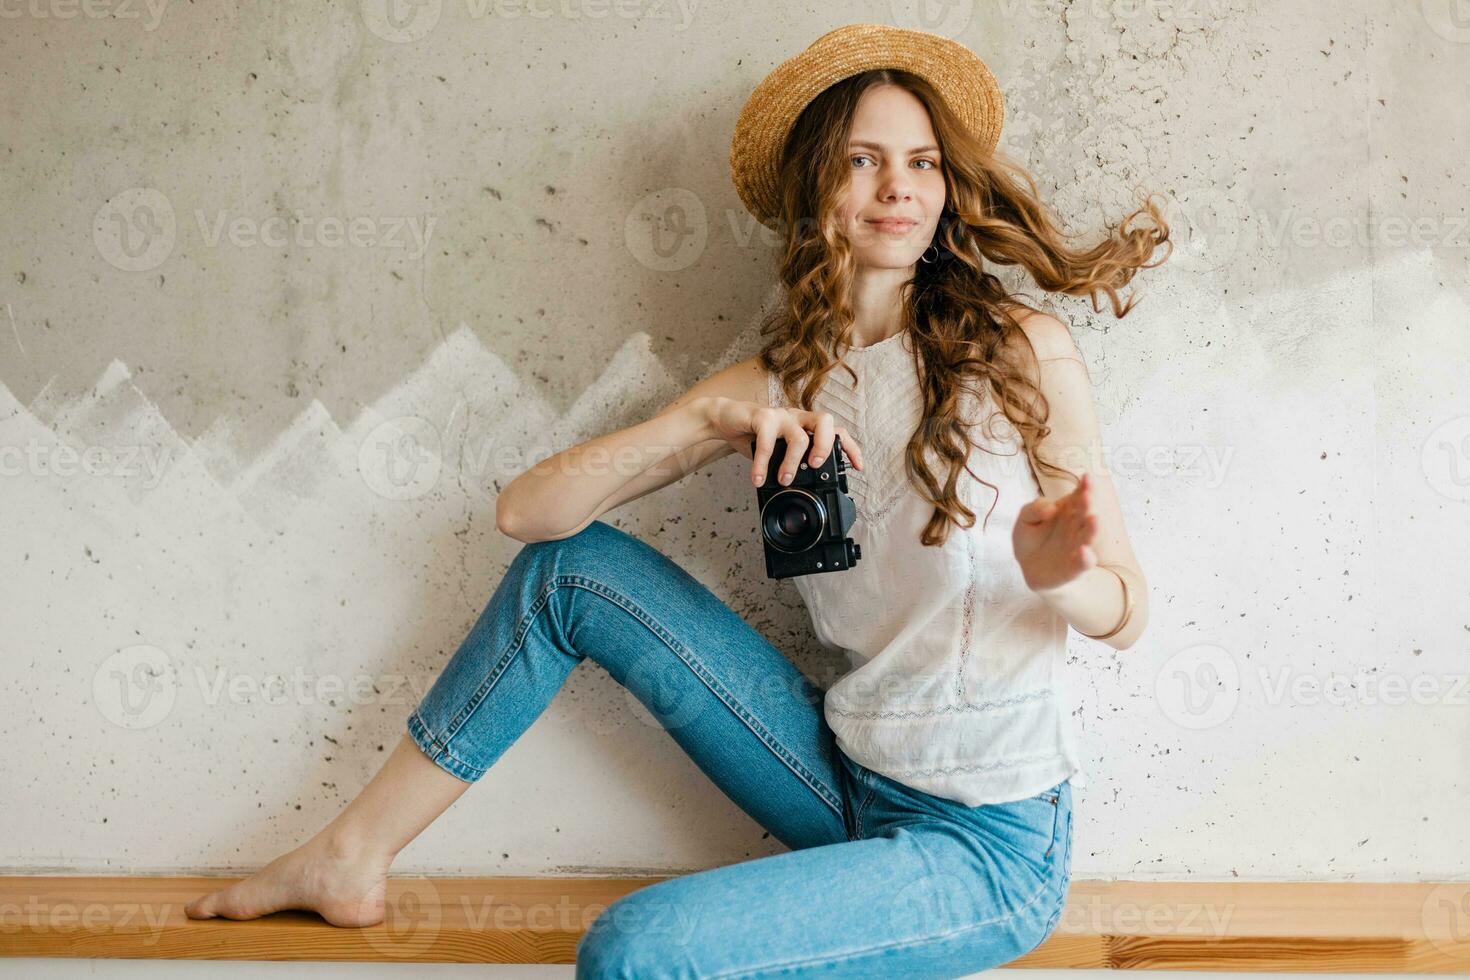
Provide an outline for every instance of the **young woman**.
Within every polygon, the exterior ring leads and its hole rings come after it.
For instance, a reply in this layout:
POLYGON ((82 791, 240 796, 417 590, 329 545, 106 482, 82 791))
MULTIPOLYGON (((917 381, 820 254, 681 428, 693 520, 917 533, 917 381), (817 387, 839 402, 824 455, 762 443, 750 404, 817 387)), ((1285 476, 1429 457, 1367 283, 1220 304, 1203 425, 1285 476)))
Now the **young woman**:
POLYGON ((396 855, 485 772, 541 713, 574 667, 589 656, 637 696, 719 788, 792 850, 659 883, 623 897, 595 921, 578 947, 577 976, 959 976, 1005 963, 1037 947, 1059 921, 1070 877, 1072 780, 1082 774, 1065 699, 1055 681, 1068 626, 1127 650, 1147 625, 1146 581, 1128 541, 1113 485, 1098 464, 1099 437, 1085 368, 1064 325, 1014 301, 981 262, 1020 263, 1044 289, 1108 297, 1122 317, 1116 292, 1167 238, 1167 226, 1149 203, 1154 229, 1125 231, 1086 251, 1065 246, 1026 175, 993 151, 1003 111, 993 77, 971 52, 941 36, 856 24, 825 35, 758 86, 737 123, 731 168, 742 199, 760 221, 787 235, 779 270, 787 301, 766 321, 761 354, 705 378, 650 420, 570 448, 518 477, 498 498, 497 526, 525 544, 380 772, 323 831, 248 879, 190 903, 189 916, 246 919, 287 907, 314 910, 338 926, 381 922, 386 874, 396 855), (831 454, 835 434, 848 455, 862 559, 850 569, 795 578, 822 644, 845 651, 854 668, 824 693, 733 611, 668 557, 598 518, 734 451, 751 459, 750 481, 762 485, 776 438, 788 441, 779 481, 831 454), (632 451, 648 462, 635 474, 580 463, 632 451))

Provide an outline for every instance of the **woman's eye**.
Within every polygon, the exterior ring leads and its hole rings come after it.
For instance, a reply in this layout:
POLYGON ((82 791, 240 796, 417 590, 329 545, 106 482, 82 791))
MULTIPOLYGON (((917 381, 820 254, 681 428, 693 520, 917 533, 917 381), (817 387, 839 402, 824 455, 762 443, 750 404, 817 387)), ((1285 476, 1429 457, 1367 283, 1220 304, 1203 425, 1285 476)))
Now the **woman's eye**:
MULTIPOLYGON (((917 163, 923 163, 928 165, 925 169, 932 170, 937 169, 938 165, 935 161, 925 158, 913 162, 917 163)), ((851 157, 850 162, 854 164, 859 160, 867 160, 871 162, 872 158, 864 154, 859 154, 851 157)))

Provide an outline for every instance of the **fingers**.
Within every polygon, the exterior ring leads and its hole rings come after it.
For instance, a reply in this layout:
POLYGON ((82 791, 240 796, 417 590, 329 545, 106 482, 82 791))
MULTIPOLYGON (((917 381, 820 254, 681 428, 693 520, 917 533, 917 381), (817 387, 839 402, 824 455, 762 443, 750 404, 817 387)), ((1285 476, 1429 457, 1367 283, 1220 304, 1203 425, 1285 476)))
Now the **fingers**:
POLYGON ((814 468, 819 467, 831 452, 835 429, 831 412, 811 412, 814 422, 814 430, 812 438, 812 447, 807 463, 814 468))
POLYGON ((778 412, 767 409, 757 412, 755 419, 755 447, 752 459, 752 480, 756 487, 762 486, 766 480, 767 468, 776 437, 779 433, 778 412))
POLYGON ((840 436, 844 453, 853 466, 860 471, 864 469, 862 449, 846 430, 835 426, 832 414, 828 412, 773 409, 758 410, 754 417, 755 446, 752 455, 751 481, 758 487, 765 484, 777 438, 784 439, 786 443, 785 453, 776 475, 780 484, 787 485, 792 482, 804 455, 808 465, 815 468, 822 465, 832 452, 834 440, 840 436))
POLYGON ((861 471, 865 468, 861 446, 853 439, 846 429, 836 429, 837 433, 840 437, 844 453, 852 462, 855 468, 861 471))
POLYGON ((793 415, 788 415, 782 425, 781 435, 786 439, 785 453, 778 474, 778 482, 784 486, 791 483, 810 442, 810 438, 798 419, 793 415))

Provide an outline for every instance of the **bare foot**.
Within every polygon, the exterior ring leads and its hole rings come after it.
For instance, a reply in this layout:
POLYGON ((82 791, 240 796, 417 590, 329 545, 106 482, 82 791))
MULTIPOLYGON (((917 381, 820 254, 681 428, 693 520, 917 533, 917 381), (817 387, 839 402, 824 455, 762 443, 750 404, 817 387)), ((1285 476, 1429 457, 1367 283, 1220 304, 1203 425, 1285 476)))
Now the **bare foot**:
POLYGON ((188 918, 203 919, 218 916, 235 920, 251 919, 282 909, 314 910, 333 926, 362 927, 381 923, 385 917, 386 874, 392 857, 353 854, 318 837, 279 857, 253 875, 233 885, 197 898, 184 907, 188 918))

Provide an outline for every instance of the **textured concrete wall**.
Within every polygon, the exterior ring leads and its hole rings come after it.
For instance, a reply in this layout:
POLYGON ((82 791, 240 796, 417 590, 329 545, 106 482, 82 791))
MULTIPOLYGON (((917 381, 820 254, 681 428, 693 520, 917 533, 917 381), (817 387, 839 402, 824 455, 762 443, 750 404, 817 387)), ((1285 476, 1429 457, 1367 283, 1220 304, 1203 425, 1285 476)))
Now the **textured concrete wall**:
MULTIPOLYGON (((254 867, 319 829, 376 769, 412 706, 474 620, 518 546, 493 528, 496 490, 534 459, 646 415, 696 379, 755 349, 754 323, 770 297, 770 245, 728 185, 728 135, 745 96, 770 67, 837 24, 874 19, 956 35, 992 64, 1008 96, 1004 146, 1027 162, 1073 232, 1092 237, 1152 189, 1171 195, 1176 257, 1138 280, 1148 299, 1123 322, 1073 299, 1058 303, 1086 353, 1129 527, 1154 589, 1150 635, 1125 655, 1075 637, 1067 668, 1092 783, 1078 803, 1076 876, 1407 879, 1464 873, 1467 718, 1466 534, 1470 487, 1465 158, 1470 28, 1452 1, 1252 4, 1238 0, 961 4, 518 4, 471 0, 255 5, 124 0, 0 0, 0 463, 0 729, 11 748, 0 760, 0 867, 104 872, 254 867)), ((589 663, 496 769, 401 857, 398 870, 494 873, 706 867, 781 850, 710 784, 638 704, 589 663)), ((825 684, 839 667, 814 647, 794 588, 765 581, 742 461, 731 458, 608 517, 679 560, 825 684)))

